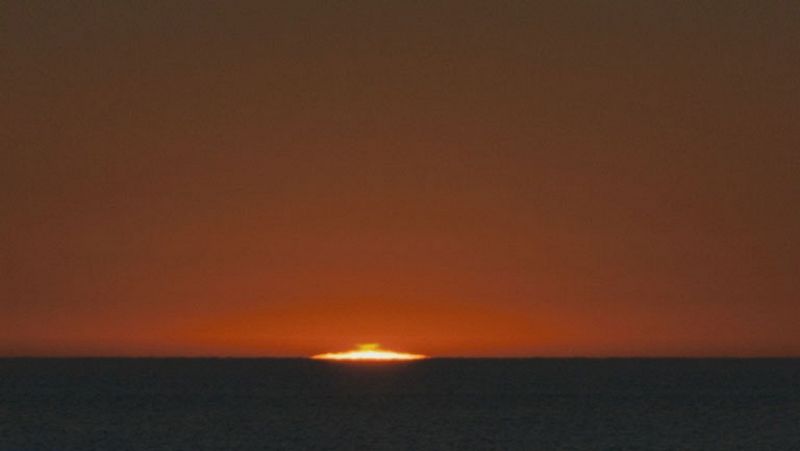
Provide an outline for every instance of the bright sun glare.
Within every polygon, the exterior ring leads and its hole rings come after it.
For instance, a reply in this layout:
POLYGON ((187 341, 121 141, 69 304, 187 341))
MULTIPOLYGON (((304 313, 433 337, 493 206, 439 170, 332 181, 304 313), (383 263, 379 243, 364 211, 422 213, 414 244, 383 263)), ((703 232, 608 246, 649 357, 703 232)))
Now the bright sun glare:
POLYGON ((344 361, 400 361, 417 360, 426 358, 427 356, 420 354, 416 354, 397 352, 380 349, 380 345, 376 343, 370 343, 368 344, 362 344, 358 345, 358 349, 344 352, 318 354, 311 357, 313 359, 344 361))

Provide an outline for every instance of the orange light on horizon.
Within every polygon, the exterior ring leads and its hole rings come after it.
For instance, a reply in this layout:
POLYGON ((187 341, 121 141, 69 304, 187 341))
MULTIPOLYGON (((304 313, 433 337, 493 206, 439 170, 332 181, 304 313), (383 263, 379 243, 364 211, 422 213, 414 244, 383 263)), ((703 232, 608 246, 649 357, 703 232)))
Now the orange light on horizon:
POLYGON ((344 352, 329 353, 325 353, 312 356, 311 359, 323 360, 346 361, 407 361, 424 359, 428 357, 421 354, 404 353, 380 349, 380 345, 376 343, 371 343, 367 344, 359 344, 358 349, 344 352))

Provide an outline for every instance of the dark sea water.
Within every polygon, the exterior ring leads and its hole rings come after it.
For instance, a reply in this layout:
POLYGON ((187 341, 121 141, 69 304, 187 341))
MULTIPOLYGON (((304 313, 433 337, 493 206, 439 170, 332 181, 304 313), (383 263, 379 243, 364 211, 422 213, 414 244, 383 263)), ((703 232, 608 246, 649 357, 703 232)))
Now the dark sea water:
POLYGON ((800 360, 728 360, 440 359, 398 364, 346 364, 293 359, 0 359, 0 451, 45 450, 255 450, 267 449, 330 450, 585 450, 800 450, 800 360))

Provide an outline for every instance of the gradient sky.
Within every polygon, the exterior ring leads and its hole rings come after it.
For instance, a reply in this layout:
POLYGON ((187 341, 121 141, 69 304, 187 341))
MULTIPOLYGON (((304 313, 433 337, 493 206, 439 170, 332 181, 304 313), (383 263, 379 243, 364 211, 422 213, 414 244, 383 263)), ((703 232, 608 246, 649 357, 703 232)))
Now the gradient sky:
POLYGON ((185 355, 284 356, 343 350, 359 342, 381 342, 386 348, 437 355, 479 356, 800 355, 800 2, 790 1, 482 1, 206 2, 38 1, 0 1, 0 355, 185 355))

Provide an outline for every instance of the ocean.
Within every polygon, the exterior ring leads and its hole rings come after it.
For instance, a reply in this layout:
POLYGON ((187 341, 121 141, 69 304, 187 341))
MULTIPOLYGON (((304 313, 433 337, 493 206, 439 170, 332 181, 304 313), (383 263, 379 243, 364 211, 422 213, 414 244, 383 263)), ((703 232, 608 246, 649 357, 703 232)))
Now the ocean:
POLYGON ((800 450, 800 359, 435 359, 402 363, 338 363, 301 359, 0 359, 0 451, 135 450, 708 450, 800 450))

